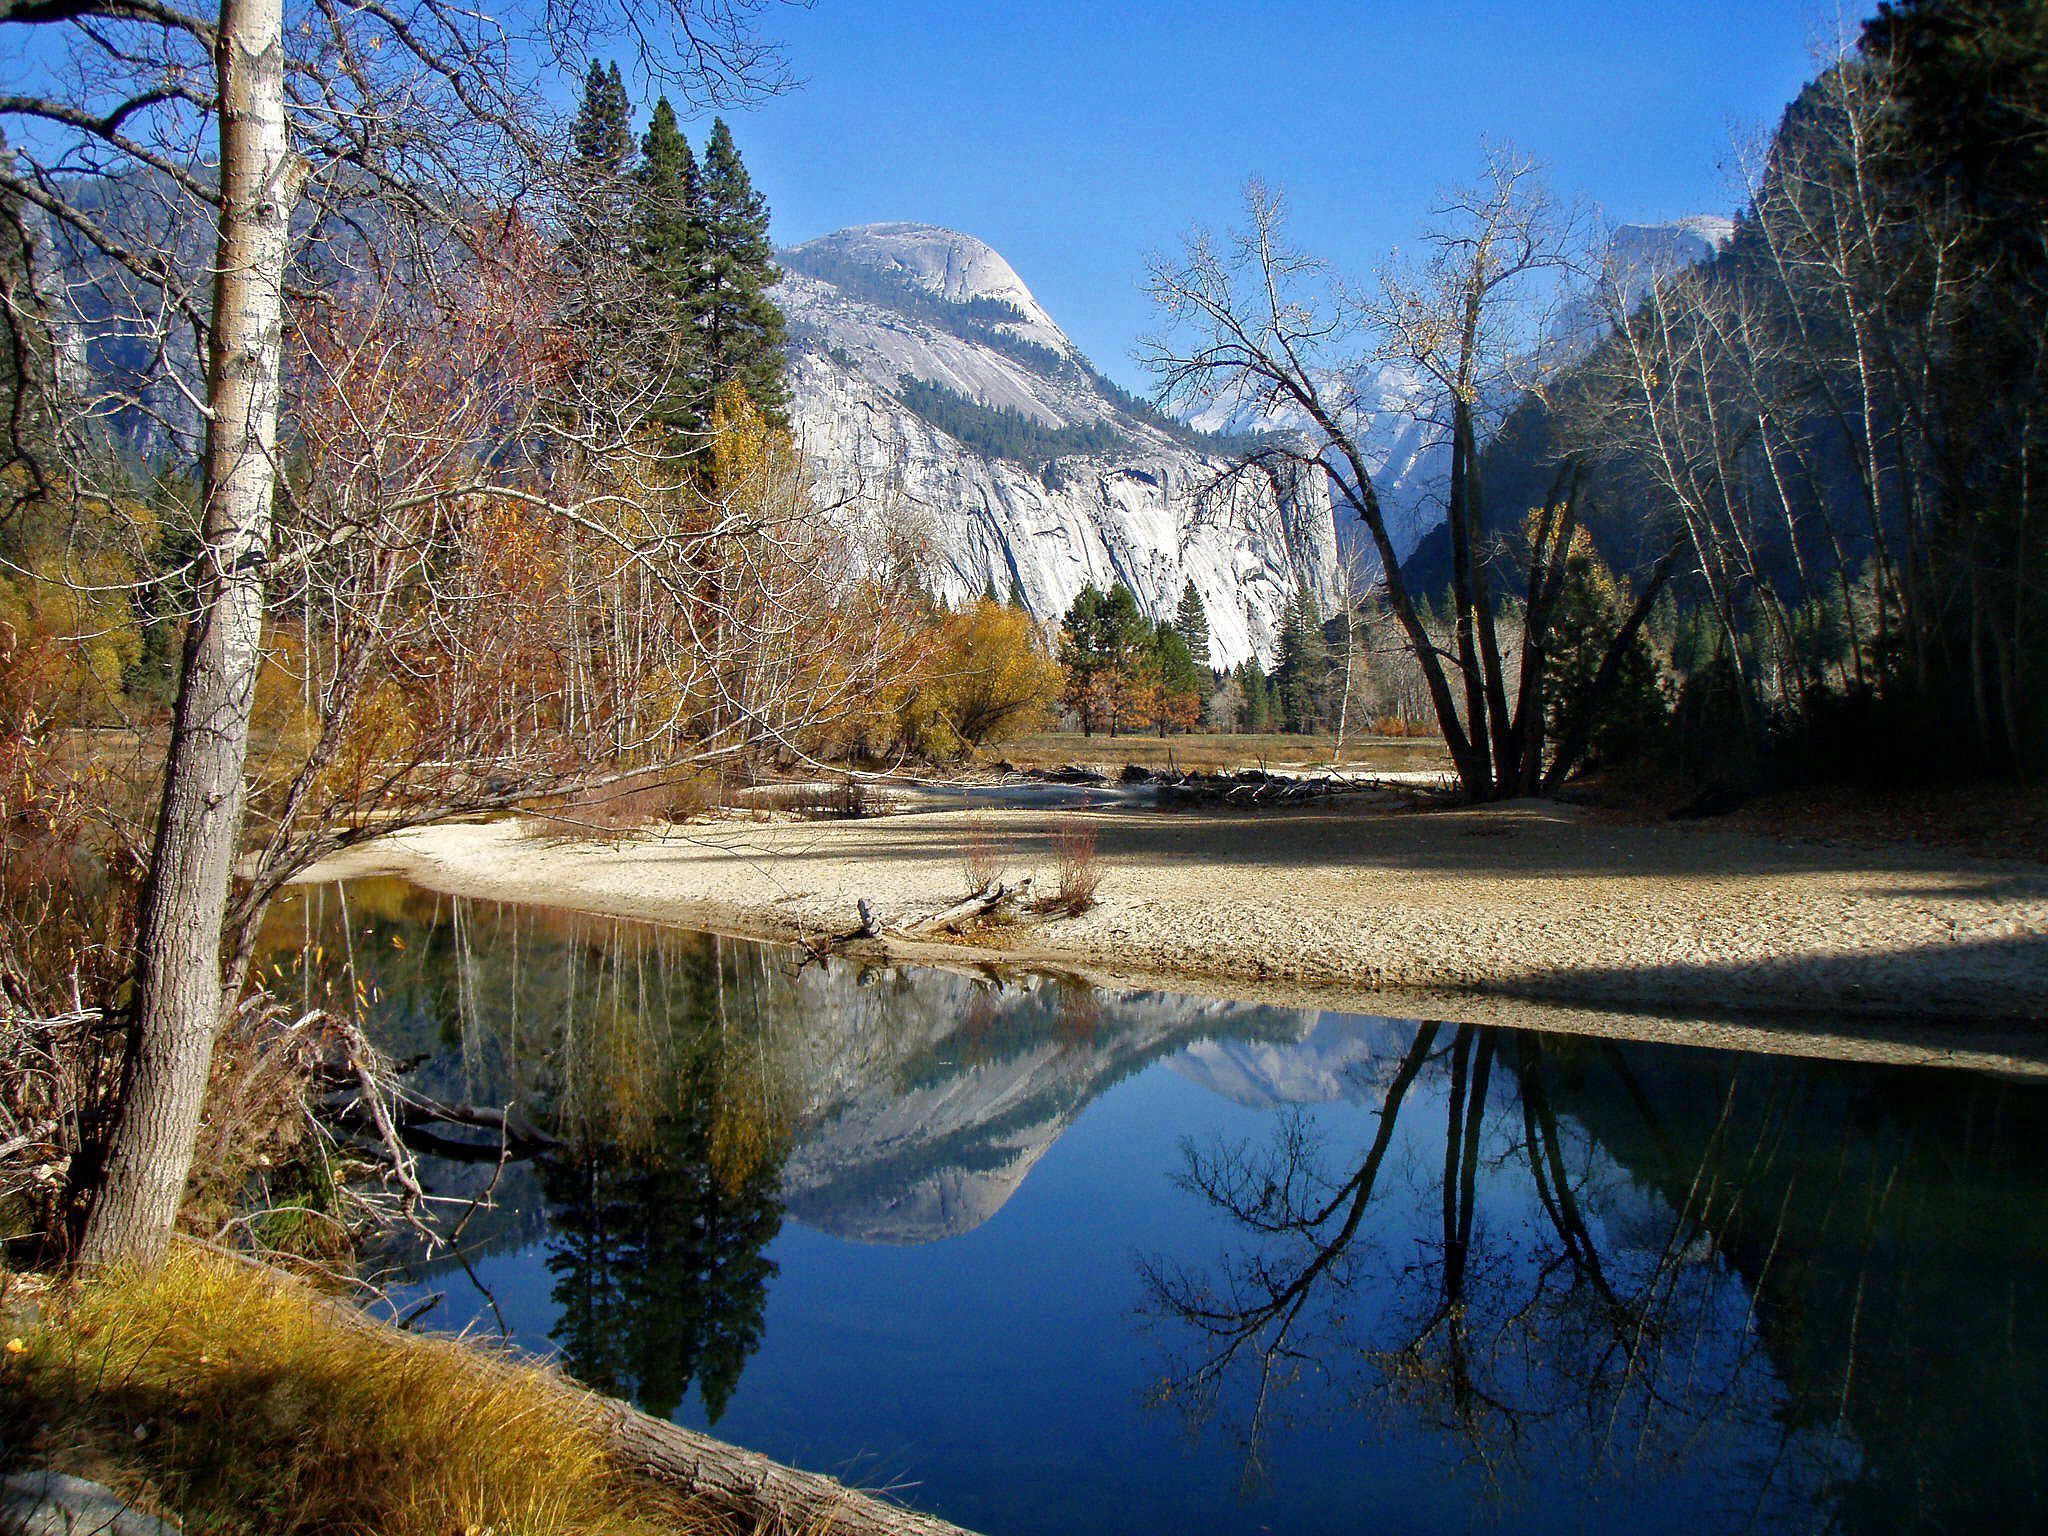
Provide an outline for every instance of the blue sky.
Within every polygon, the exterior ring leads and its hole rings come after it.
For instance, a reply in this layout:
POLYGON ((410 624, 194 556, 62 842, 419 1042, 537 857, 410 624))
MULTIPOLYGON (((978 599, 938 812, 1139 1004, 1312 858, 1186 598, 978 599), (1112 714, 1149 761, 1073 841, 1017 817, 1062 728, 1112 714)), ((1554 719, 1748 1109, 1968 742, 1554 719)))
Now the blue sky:
POLYGON ((1128 386, 1144 384, 1127 353, 1152 320, 1139 286, 1143 259, 1196 222, 1227 223, 1245 178, 1255 173, 1286 188, 1303 243, 1359 272, 1411 235, 1434 189, 1469 176, 1483 135, 1507 140, 1545 160, 1560 191, 1584 193, 1619 223, 1729 208, 1726 165, 1734 132, 1772 121, 1811 71, 1811 46, 1834 14, 1802 0, 1523 0, 1520 4, 1362 0, 1323 4, 1130 0, 818 0, 814 7, 771 13, 768 29, 785 41, 802 89, 730 117, 744 155, 773 207, 777 240, 793 243, 849 224, 907 218, 960 228, 995 245, 1095 362, 1128 386))

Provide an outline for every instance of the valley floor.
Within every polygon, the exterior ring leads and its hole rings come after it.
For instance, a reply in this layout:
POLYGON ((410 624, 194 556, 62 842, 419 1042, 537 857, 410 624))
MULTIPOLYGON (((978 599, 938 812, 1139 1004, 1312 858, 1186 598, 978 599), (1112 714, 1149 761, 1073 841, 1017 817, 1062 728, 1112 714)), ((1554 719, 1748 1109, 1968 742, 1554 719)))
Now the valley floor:
POLYGON ((1830 847, 1693 824, 1621 826, 1546 801, 1398 815, 1339 810, 1245 813, 939 811, 842 822, 738 821, 654 830, 618 843, 562 843, 512 821, 422 829, 383 840, 310 873, 312 880, 388 871, 445 892, 775 937, 813 939, 854 929, 856 899, 870 898, 885 924, 905 924, 958 900, 969 888, 969 850, 1050 884, 1055 830, 1082 824, 1096 834, 1103 871, 1099 905, 1085 915, 977 933, 970 942, 886 942, 889 956, 947 963, 998 961, 1073 971, 1093 979, 1406 1016, 1433 1015, 1792 1051, 2039 1069, 2048 1061, 2048 1020, 2048 865, 1907 848, 1830 847))

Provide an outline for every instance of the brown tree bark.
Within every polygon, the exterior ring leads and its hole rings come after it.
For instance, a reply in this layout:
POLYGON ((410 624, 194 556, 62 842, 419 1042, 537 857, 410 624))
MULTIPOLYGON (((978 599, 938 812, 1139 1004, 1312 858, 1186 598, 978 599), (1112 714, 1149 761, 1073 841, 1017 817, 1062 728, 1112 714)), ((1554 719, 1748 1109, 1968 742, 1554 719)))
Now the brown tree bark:
POLYGON ((623 1403, 598 1398, 603 1414, 602 1430, 611 1452, 628 1470, 756 1519, 772 1514, 776 1528, 827 1531, 846 1536, 972 1536, 971 1532, 940 1519, 847 1487, 831 1478, 779 1464, 761 1455, 643 1413, 623 1403))
POLYGON ((151 867, 139 914, 135 988, 118 1114, 78 1253, 85 1265, 161 1263, 184 1195, 222 1007, 222 932, 245 806, 244 770, 263 634, 282 353, 283 286, 290 245, 290 220, 306 174, 286 132, 282 0, 222 0, 215 62, 220 120, 221 194, 207 382, 208 421, 204 463, 204 556, 198 571, 199 604, 187 634, 151 867))

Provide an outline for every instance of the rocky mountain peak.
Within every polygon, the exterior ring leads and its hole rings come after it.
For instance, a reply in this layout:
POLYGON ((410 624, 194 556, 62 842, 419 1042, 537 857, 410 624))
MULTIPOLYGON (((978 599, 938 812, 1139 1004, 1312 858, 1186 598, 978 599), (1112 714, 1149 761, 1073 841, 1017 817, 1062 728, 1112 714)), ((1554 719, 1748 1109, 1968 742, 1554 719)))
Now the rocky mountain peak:
POLYGON ((910 283, 950 305, 981 308, 1004 329, 1020 338, 1068 355, 1076 350, 1009 263, 987 243, 959 231, 917 222, 883 222, 845 228, 795 247, 789 254, 801 270, 825 265, 868 270, 883 279, 910 283), (1015 311, 1015 319, 998 317, 1000 306, 1015 311))
POLYGON ((793 421, 828 492, 915 524, 933 559, 929 579, 949 602, 1015 590, 1040 621, 1057 621, 1084 585, 1127 584, 1149 617, 1169 618, 1192 580, 1209 612, 1213 665, 1228 667, 1256 653, 1270 660, 1282 612, 1303 585, 1327 604, 1336 594, 1336 547, 1327 489, 1320 476, 1231 478, 1224 444, 1116 389, 1072 344, 1004 257, 973 236, 927 224, 884 222, 841 230, 780 252, 784 276, 774 295, 789 317, 793 421))

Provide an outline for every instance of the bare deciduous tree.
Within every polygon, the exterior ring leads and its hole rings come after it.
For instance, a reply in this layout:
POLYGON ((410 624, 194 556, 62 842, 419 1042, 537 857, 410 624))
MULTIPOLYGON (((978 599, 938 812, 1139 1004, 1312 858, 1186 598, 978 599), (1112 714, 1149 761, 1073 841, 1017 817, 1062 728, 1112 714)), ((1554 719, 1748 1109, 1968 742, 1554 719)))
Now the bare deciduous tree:
POLYGON ((181 576, 191 601, 148 880, 143 893, 121 1104, 79 1253, 89 1264, 160 1257, 184 1188, 215 1029, 225 1010, 222 938, 242 829, 250 723, 261 679, 266 615, 279 556, 272 523, 283 471, 278 445, 286 334, 296 299, 332 286, 362 252, 378 251, 411 282, 432 286, 478 208, 509 208, 533 194, 549 137, 538 129, 536 65, 623 33, 655 69, 714 99, 775 84, 781 62, 750 30, 764 0, 647 0, 601 10, 572 0, 496 15, 437 1, 404 7, 223 0, 217 13, 149 0, 7 0, 0 26, 49 30, 39 49, 39 91, 0 98, 0 120, 21 130, 0 185, 38 275, 89 270, 57 304, 92 322, 85 345, 121 366, 97 371, 67 412, 74 442, 105 422, 171 438, 202 434, 197 553, 181 576))
MULTIPOLYGON (((1510 151, 1489 150, 1477 185, 1444 196, 1424 237, 1428 258, 1417 268, 1390 264, 1371 287, 1359 290, 1288 241, 1281 198, 1256 182, 1246 192, 1246 224, 1222 242, 1205 233, 1192 237, 1178 256, 1152 262, 1150 288, 1169 324, 1145 354, 1165 397, 1190 406, 1224 400, 1289 426, 1248 455, 1247 466, 1284 466, 1291 472, 1327 472, 1339 506, 1363 521, 1375 552, 1387 607, 1404 633, 1465 795, 1482 801, 1533 792, 1544 779, 1542 670, 1524 668, 1519 692, 1510 691, 1492 586, 1479 450, 1501 418, 1525 393, 1544 389, 1561 357, 1553 322, 1566 282, 1578 266, 1579 213, 1554 203, 1530 161, 1510 151), (1405 578, 1374 479, 1365 433, 1377 403, 1361 398, 1360 382, 1374 366, 1398 362, 1424 381, 1410 409, 1450 451, 1445 500, 1452 553, 1452 639, 1448 651, 1433 638, 1425 609, 1405 578)), ((1566 468, 1525 557, 1534 581, 1559 560, 1577 522, 1580 479, 1566 468)), ((1545 607, 1532 602, 1520 654, 1541 661, 1545 607)))

